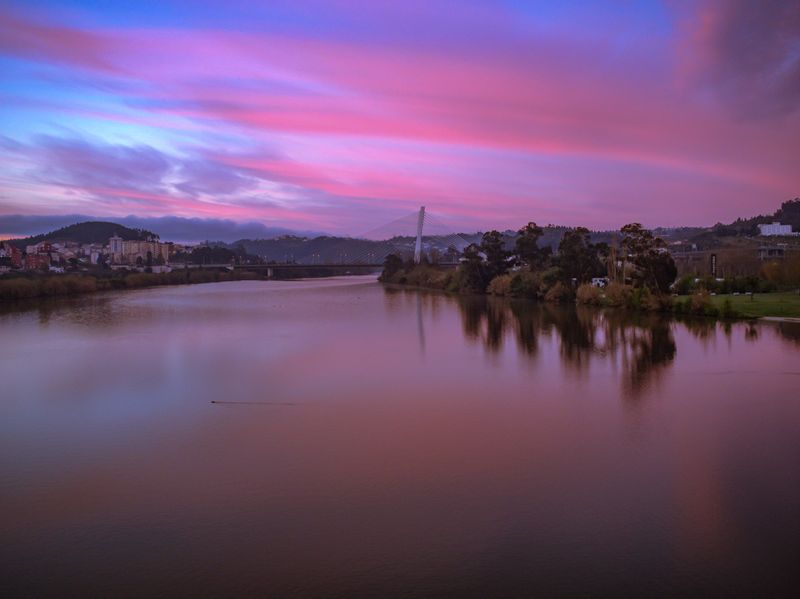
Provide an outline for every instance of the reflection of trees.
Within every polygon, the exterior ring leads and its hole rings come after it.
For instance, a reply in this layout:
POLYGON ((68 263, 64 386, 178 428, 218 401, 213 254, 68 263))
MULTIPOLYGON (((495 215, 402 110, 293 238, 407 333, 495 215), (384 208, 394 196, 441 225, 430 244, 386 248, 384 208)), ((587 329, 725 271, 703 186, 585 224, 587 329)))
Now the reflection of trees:
POLYGON ((582 372, 588 368, 595 343, 597 325, 595 317, 597 312, 584 307, 570 309, 565 307, 548 305, 545 309, 545 314, 557 331, 560 339, 560 352, 564 365, 577 372, 582 372))
POLYGON ((782 338, 783 338, 800 346, 800 323, 792 322, 780 322, 778 325, 778 330, 782 338))
MULTIPOLYGON (((538 354, 542 337, 549 337, 555 332, 559 345, 559 355, 565 368, 576 374, 585 374, 593 362, 604 361, 622 372, 622 390, 625 396, 634 398, 657 383, 661 375, 673 361, 677 351, 673 331, 673 320, 654 314, 637 315, 621 310, 603 310, 582 306, 559 306, 491 296, 449 296, 435 292, 397 291, 387 288, 387 302, 392 310, 399 308, 399 304, 413 303, 418 312, 418 323, 422 322, 419 311, 434 314, 440 311, 443 305, 454 303, 458 306, 463 332, 468 341, 479 343, 491 354, 500 353, 507 333, 512 334, 521 353, 532 358, 538 354)), ((711 338, 716 330, 715 322, 702 319, 687 319, 684 326, 702 340, 711 338)))
POLYGON ((402 300, 407 292, 401 289, 390 287, 392 286, 384 286, 385 299, 384 304, 386 307, 388 313, 396 313, 402 308, 402 300))
POLYGON ((707 341, 712 338, 717 329, 717 323, 714 319, 688 317, 680 320, 686 329, 701 341, 707 341))
POLYGON ((630 345, 632 352, 632 357, 628 371, 628 375, 624 383, 624 388, 629 396, 636 396, 656 380, 662 371, 663 367, 669 364, 674 360, 676 353, 676 346, 669 321, 655 315, 651 315, 644 326, 634 328, 632 332, 632 341, 630 345))
MULTIPOLYGON (((656 382, 659 375, 675 358, 676 346, 670 321, 657 315, 634 315, 621 311, 605 311, 582 307, 567 307, 537 304, 532 302, 492 297, 470 297, 457 299, 465 336, 471 340, 481 340, 488 351, 494 353, 501 349, 505 332, 513 331, 520 350, 527 355, 534 356, 539 349, 539 337, 555 330, 558 336, 560 357, 565 367, 577 373, 586 371, 593 360, 607 360, 615 364, 621 364, 623 371, 623 390, 625 394, 634 397, 656 382)), ((704 328, 700 334, 707 334, 704 328)))
POLYGON ((480 339, 481 335, 482 322, 487 312, 487 302, 485 297, 470 296, 469 297, 459 298, 458 304, 459 306, 465 335, 468 339, 473 340, 480 339))
POLYGON ((538 338, 539 334, 546 332, 543 323, 542 314, 542 310, 540 306, 524 300, 510 300, 509 305, 512 317, 512 322, 515 329, 517 344, 521 351, 527 355, 534 356, 538 351, 538 338))
POLYGON ((469 340, 482 340, 486 349, 493 353, 499 351, 502 346, 505 333, 507 328, 514 317, 510 310, 510 302, 502 298, 477 296, 458 298, 464 334, 469 340))
POLYGON ((487 322, 485 341, 486 347, 493 351, 497 351, 501 348, 509 311, 507 301, 494 297, 488 298, 486 314, 487 322))
POLYGON ((36 312, 39 324, 47 326, 54 317, 69 323, 89 327, 114 323, 111 299, 106 293, 82 295, 34 298, 23 300, 4 302, 0 306, 0 317, 9 314, 28 312, 36 312))

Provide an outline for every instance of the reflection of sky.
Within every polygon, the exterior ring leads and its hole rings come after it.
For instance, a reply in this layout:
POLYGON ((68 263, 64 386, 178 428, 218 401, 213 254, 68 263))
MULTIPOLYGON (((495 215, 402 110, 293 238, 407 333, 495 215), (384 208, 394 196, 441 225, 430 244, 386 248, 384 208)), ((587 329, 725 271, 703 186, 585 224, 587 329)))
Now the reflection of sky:
POLYGON ((289 576, 300 576, 308 587, 363 579, 364 569, 390 577, 421 571, 440 581, 512 578, 511 573, 571 572, 563 588, 605 580, 609 585, 622 570, 634 586, 671 577, 677 562, 682 579, 702 586, 724 572, 731 584, 746 584, 752 571, 778 572, 786 560, 777 554, 796 538, 791 522, 798 491, 785 476, 797 452, 799 409, 791 394, 796 386, 798 346, 780 337, 776 327, 760 326, 757 340, 745 340, 746 325, 733 325, 729 336, 717 325, 669 323, 676 350, 669 360, 638 361, 651 369, 643 384, 630 384, 631 367, 648 347, 647 318, 637 325, 583 310, 577 324, 574 312, 541 306, 514 313, 507 302, 474 302, 469 315, 456 298, 436 294, 390 293, 360 278, 354 285, 338 281, 252 282, 157 289, 89 297, 72 306, 0 316, 3 338, 15 341, 0 345, 1 417, 4 559, 41 562, 44 540, 59 556, 43 558, 57 582, 62 571, 107 585, 143 570, 154 576, 247 587, 266 575, 280 589, 289 576), (533 324, 535 345, 519 340, 520 317, 533 324), (215 405, 211 400, 269 402, 264 405, 215 405), (191 575, 169 566, 181 554, 191 575), (118 566, 123 559, 127 575, 103 577, 118 566), (476 325, 470 337, 463 330, 466 321, 476 325), (758 524, 766 512, 774 524, 758 524), (741 559, 758 567, 737 568, 741 559), (82 551, 62 550, 77 542, 82 551))
POLYGON ((451 1, 417 2, 230 1, 141 3, 64 0, 32 3, 14 0, 0 8, 0 64, 4 77, 1 103, 0 214, 174 215, 261 221, 298 228, 360 234, 424 204, 460 228, 515 227, 530 220, 613 229, 630 220, 652 225, 703 224, 771 211, 796 193, 794 173, 800 127, 797 91, 791 80, 800 56, 794 44, 799 32, 791 3, 762 4, 753 0, 667 4, 642 0, 619 7, 617 2, 451 1), (142 169, 131 150, 145 150, 164 163, 165 169, 142 169))

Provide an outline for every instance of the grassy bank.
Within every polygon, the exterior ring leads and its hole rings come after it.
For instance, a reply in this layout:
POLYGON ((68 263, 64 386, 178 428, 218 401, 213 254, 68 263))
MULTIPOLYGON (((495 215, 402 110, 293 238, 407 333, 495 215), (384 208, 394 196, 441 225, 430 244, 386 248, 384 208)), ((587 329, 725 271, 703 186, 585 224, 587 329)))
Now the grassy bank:
MULTIPOLYGON (((709 297, 712 304, 718 309, 722 311, 727 301, 736 316, 747 318, 772 317, 789 317, 800 318, 800 295, 794 290, 793 292, 785 292, 759 293, 751 295, 718 295, 709 297)), ((690 296, 679 296, 675 301, 685 301, 690 296)))
POLYGON ((229 272, 194 270, 177 270, 170 273, 125 273, 115 272, 99 274, 40 274, 16 276, 0 279, 0 301, 11 301, 46 297, 71 296, 101 291, 132 289, 169 285, 180 285, 254 279, 262 278, 258 275, 248 272, 229 272))

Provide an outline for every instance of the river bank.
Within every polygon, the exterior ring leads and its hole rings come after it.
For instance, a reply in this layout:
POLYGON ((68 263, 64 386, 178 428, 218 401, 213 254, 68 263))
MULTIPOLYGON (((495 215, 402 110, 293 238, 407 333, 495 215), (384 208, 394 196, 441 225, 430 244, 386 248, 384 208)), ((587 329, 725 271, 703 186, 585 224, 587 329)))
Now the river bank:
POLYGON ((176 267, 173 271, 166 273, 156 273, 117 271, 98 268, 91 272, 62 274, 37 272, 17 273, 0 277, 0 302, 16 302, 37 298, 60 297, 74 296, 97 292, 175 285, 182 285, 250 280, 285 280, 323 278, 353 274, 348 267, 311 265, 299 267, 294 266, 290 269, 276 265, 268 275, 264 268, 257 270, 227 270, 216 268, 190 268, 176 267))
MULTIPOLYGON (((796 291, 778 291, 767 293, 743 294, 720 294, 710 297, 710 301, 721 310, 726 301, 730 303, 732 309, 743 318, 788 319, 800 319, 800 294, 796 291)), ((675 299, 679 301, 687 296, 683 296, 675 299)))
POLYGON ((234 271, 230 272, 203 270, 177 270, 169 273, 130 273, 112 272, 92 274, 47 274, 6 278, 0 279, 0 302, 10 302, 38 298, 74 296, 97 292, 171 285, 184 285, 228 281, 265 279, 262 275, 251 272, 234 271))
POLYGON ((793 319, 800 318, 800 294, 796 291, 778 291, 762 293, 747 293, 713 294, 701 289, 692 294, 682 295, 657 294, 644 287, 637 287, 612 282, 604 288, 583 284, 574 288, 562 282, 553 282, 546 288, 536 274, 525 272, 511 273, 494 278, 484 292, 466 289, 458 286, 458 272, 441 270, 431 266, 420 266, 382 279, 383 283, 402 288, 434 290, 457 295, 481 295, 528 299, 547 303, 564 304, 572 303, 603 308, 625 309, 634 312, 646 312, 698 316, 727 320, 734 319, 778 318, 793 319))

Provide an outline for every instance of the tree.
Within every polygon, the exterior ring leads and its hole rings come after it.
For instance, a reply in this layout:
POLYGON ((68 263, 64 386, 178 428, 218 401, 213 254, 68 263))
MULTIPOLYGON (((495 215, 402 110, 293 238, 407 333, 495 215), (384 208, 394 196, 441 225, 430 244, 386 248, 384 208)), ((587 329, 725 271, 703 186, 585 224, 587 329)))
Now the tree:
POLYGON ((530 222, 518 231, 518 236, 515 241, 514 252, 519 262, 526 265, 529 265, 535 262, 539 254, 538 240, 543 235, 543 230, 534 222, 530 222))
POLYGON ((582 226, 565 232, 560 242, 558 250, 558 263, 564 279, 568 282, 575 280, 578 284, 589 281, 596 276, 601 276, 606 272, 599 255, 598 247, 591 243, 590 231, 582 226))
POLYGON ((460 267, 459 266, 462 290, 478 293, 483 293, 492 277, 489 273, 488 266, 481 255, 481 247, 474 244, 469 244, 464 250, 460 267))
POLYGON ((594 247, 597 255, 601 262, 606 263, 610 256, 611 250, 609 244, 606 242, 599 242, 594 244, 594 247))
POLYGON ((234 249, 234 257, 231 259, 237 263, 243 264, 248 262, 249 257, 245 247, 242 243, 238 243, 234 249))
POLYGON ((655 286, 653 290, 663 293, 669 293, 670 287, 677 277, 677 268, 673 259, 667 250, 662 250, 657 252, 649 258, 649 266, 655 286))
POLYGON ((543 234, 543 229, 534 222, 529 222, 526 226, 520 229, 516 239, 513 253, 516 258, 516 262, 521 265, 527 266, 531 269, 535 269, 543 267, 547 262, 551 253, 550 247, 540 248, 538 242, 543 234))
POLYGON ((502 236, 498 231, 492 230, 483 235, 480 246, 480 250, 485 254, 488 273, 490 279, 498 275, 506 273, 509 265, 508 260, 510 253, 505 250, 504 243, 502 236))
POLYGON ((449 245, 446 251, 445 256, 445 261, 449 263, 456 263, 459 257, 459 252, 455 245, 449 245))
POLYGON ((383 270, 379 280, 385 281, 388 280, 399 271, 403 269, 404 265, 403 260, 398 256, 394 254, 388 254, 384 261, 383 270))
POLYGON ((656 292, 666 293, 677 276, 677 269, 673 259, 666 249, 666 245, 663 239, 654 236, 651 231, 644 229, 640 223, 631 223, 622 227, 621 231, 624 236, 622 243, 625 256, 631 261, 635 268, 633 279, 636 286, 645 286, 656 292))

